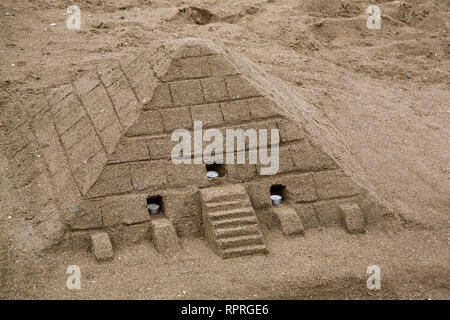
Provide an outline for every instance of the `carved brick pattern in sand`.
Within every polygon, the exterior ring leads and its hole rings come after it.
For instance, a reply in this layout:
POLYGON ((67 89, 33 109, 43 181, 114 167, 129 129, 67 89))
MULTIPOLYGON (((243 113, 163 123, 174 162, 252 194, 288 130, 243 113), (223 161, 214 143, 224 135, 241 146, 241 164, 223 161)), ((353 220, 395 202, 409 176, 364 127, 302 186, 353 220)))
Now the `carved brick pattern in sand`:
MULTIPOLYGON (((128 64, 121 64, 105 74, 90 73, 75 83, 75 90, 69 86, 63 87, 48 100, 56 133, 48 139, 58 138, 61 150, 56 150, 58 143, 51 147, 56 151, 46 156, 55 184, 61 187, 73 177, 83 197, 83 214, 69 222, 72 230, 85 230, 116 227, 123 225, 134 228, 150 219, 146 207, 146 198, 150 195, 162 195, 164 203, 165 214, 173 224, 179 236, 197 236, 202 234, 202 211, 197 190, 218 184, 207 177, 205 164, 175 165, 170 160, 171 149, 177 143, 170 140, 173 129, 186 128, 192 132, 194 120, 202 120, 203 129, 217 128, 223 132, 228 128, 260 129, 280 128, 280 169, 278 175, 266 177, 259 175, 260 164, 224 165, 227 175, 221 178, 222 184, 240 184, 245 187, 253 208, 258 212, 270 207, 270 186, 276 184, 285 185, 287 197, 297 211, 306 229, 313 227, 340 225, 339 204, 350 202, 367 206, 366 192, 353 182, 319 146, 315 145, 300 124, 291 120, 289 114, 294 108, 288 105, 292 98, 289 92, 284 97, 282 89, 276 91, 266 87, 270 82, 259 69, 248 61, 244 62, 208 41, 188 40, 174 40, 151 52, 145 52, 128 64), (72 172, 63 171, 64 166, 72 172)), ((71 196, 64 194, 63 201, 71 196)))

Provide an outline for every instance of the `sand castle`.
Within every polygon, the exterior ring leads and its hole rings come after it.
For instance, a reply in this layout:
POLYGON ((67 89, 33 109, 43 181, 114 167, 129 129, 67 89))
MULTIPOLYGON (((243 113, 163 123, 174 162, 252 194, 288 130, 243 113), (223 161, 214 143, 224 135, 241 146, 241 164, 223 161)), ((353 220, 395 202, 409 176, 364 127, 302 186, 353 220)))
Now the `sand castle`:
POLYGON ((268 252, 263 232, 265 225, 275 222, 285 235, 300 235, 312 228, 342 226, 350 232, 364 232, 370 214, 374 214, 373 201, 369 194, 338 166, 291 116, 297 107, 295 97, 281 87, 275 87, 271 77, 247 59, 210 41, 195 39, 172 40, 106 72, 88 74, 74 83, 57 89, 48 99, 48 109, 38 117, 36 130, 47 145, 43 152, 67 227, 66 238, 92 242, 94 252, 99 259, 111 258, 114 244, 145 239, 152 241, 160 252, 167 253, 182 250, 178 243, 178 237, 204 237, 214 251, 223 258, 242 255, 268 252), (214 169, 221 175, 215 179, 207 179, 205 164, 174 164, 171 160, 171 149, 177 142, 171 141, 172 130, 180 128, 192 129, 195 120, 202 121, 204 129, 217 128, 222 131, 227 128, 280 129, 280 166, 278 174, 271 176, 260 176, 261 164, 215 164, 214 169), (282 206, 271 206, 270 194, 281 194, 284 200, 282 206), (151 203, 158 204, 162 210, 157 214, 150 214, 146 206, 151 203))

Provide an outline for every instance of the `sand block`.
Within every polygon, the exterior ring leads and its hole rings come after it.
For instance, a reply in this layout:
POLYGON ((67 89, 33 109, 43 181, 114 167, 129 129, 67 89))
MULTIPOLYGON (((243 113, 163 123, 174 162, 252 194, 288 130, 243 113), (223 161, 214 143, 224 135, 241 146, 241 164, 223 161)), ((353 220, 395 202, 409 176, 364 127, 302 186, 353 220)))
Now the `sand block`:
POLYGON ((256 208, 261 208, 270 207, 271 204, 269 188, 266 183, 258 181, 257 182, 253 182, 248 184, 247 189, 248 187, 248 193, 253 207, 256 208))
POLYGON ((300 218, 305 229, 316 228, 318 228, 320 225, 319 221, 315 212, 314 208, 311 204, 297 203, 295 204, 294 205, 295 209, 300 218))
POLYGON ((104 232, 99 232, 101 233, 92 234, 91 237, 91 245, 92 251, 94 255, 98 261, 102 261, 110 259, 113 257, 113 251, 111 242, 108 233, 104 232))
POLYGON ((201 84, 199 80, 184 80, 182 81, 170 82, 170 91, 172 94, 173 101, 176 106, 185 106, 204 103, 204 99, 201 84))
MULTIPOLYGON (((202 236, 208 228, 202 222, 207 207, 221 208, 223 221, 217 221, 217 214, 210 219, 217 229, 228 229, 250 224, 259 224, 253 209, 271 210, 270 189, 276 185, 284 186, 284 206, 292 209, 276 209, 281 227, 286 234, 302 233, 304 229, 321 226, 341 227, 344 219, 339 204, 361 202, 369 194, 327 154, 328 148, 315 143, 322 142, 305 127, 310 122, 292 106, 301 105, 306 109, 312 108, 286 86, 270 77, 259 67, 237 53, 221 48, 209 40, 195 39, 176 39, 152 46, 133 59, 127 58, 109 72, 103 69, 100 75, 93 71, 71 85, 62 87, 49 97, 49 110, 33 119, 33 131, 27 125, 17 129, 20 141, 11 143, 13 161, 20 162, 18 186, 27 184, 37 173, 31 169, 36 150, 31 150, 35 135, 42 150, 43 159, 51 175, 52 184, 65 192, 61 201, 68 208, 73 220, 69 219, 73 231, 146 224, 154 217, 147 214, 145 197, 149 193, 163 195, 164 213, 171 223, 154 222, 153 231, 156 246, 163 251, 178 247, 172 228, 182 237, 184 233, 202 236), (190 164, 174 164, 171 157, 173 148, 180 142, 170 136, 174 129, 185 128, 192 132, 195 120, 202 121, 204 130, 214 128, 226 135, 228 129, 254 130, 267 129, 269 146, 279 145, 280 160, 277 174, 270 177, 260 177, 266 167, 262 162, 249 163, 250 138, 245 139, 245 143, 234 143, 235 149, 245 155, 245 164, 224 164, 220 171, 222 177, 217 180, 207 179, 205 162, 190 164), (70 210, 82 198, 101 201, 101 207, 90 213, 72 214, 70 210), (183 193, 184 189, 196 190, 195 199, 171 201, 168 194, 183 193), (279 139, 272 139, 271 129, 279 128, 279 139), (236 183, 230 187, 218 185, 236 183), (298 218, 293 213, 296 209, 298 218)), ((192 148, 184 157, 196 159, 212 141, 202 141, 202 148, 192 148)), ((234 244, 249 241, 244 231, 238 240, 229 240, 234 244)), ((259 251, 259 247, 233 251, 233 256, 237 253, 259 251)), ((114 245, 121 245, 112 231, 107 229, 114 245)), ((364 213, 370 221, 373 210, 364 213)), ((360 230, 349 222, 348 229, 360 230)), ((214 151, 225 151, 224 145, 214 151)))
POLYGON ((282 232, 286 235, 293 235, 304 234, 304 228, 302 222, 294 209, 290 207, 286 206, 279 206, 277 207, 273 207, 272 211, 275 215, 276 219, 280 225, 282 232))
POLYGON ((191 115, 189 107, 179 107, 177 108, 173 108, 167 109, 162 111, 162 117, 164 125, 166 132, 171 133, 173 130, 181 128, 191 128, 193 124, 192 125, 191 115))
POLYGON ((364 220, 363 215, 358 205, 354 203, 349 204, 343 204, 339 206, 339 207, 344 218, 345 226, 349 233, 365 233, 364 220))
POLYGON ((220 126, 223 122, 222 113, 219 104, 209 104, 207 105, 199 105, 190 107, 191 112, 193 121, 202 121, 202 125, 205 127, 211 127, 220 126))
POLYGON ((251 97, 261 96, 261 93, 249 82, 247 78, 241 75, 225 77, 226 85, 230 99, 239 99, 251 97))
POLYGON ((150 224, 150 230, 151 238, 156 248, 160 253, 169 254, 174 253, 180 251, 180 247, 174 226, 167 218, 161 218, 152 220, 150 224))
POLYGON ((228 100, 228 93, 226 87, 225 80, 221 77, 215 77, 211 78, 201 79, 201 85, 203 90, 204 96, 206 102, 215 102, 224 101, 228 100))

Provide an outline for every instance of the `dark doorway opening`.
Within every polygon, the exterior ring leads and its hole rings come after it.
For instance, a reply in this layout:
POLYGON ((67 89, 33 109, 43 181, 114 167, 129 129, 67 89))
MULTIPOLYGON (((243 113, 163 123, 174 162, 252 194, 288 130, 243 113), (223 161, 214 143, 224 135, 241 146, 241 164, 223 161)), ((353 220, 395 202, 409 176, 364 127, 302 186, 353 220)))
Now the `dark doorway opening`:
POLYGON ((275 184, 277 185, 272 185, 270 188, 270 195, 280 195, 284 197, 286 192, 286 188, 285 186, 280 184, 275 184))
POLYGON ((148 197, 146 201, 147 203, 147 209, 150 215, 160 215, 164 213, 163 206, 162 197, 158 195, 159 196, 154 196, 148 197))
POLYGON ((206 164, 206 169, 207 173, 208 177, 212 178, 217 177, 222 177, 226 175, 226 170, 224 165, 222 164, 212 163, 214 164, 206 164), (211 174, 212 172, 216 172, 218 176, 214 176, 214 174, 211 174), (210 173, 209 175, 208 172, 210 172, 210 173))
POLYGON ((270 187, 270 195, 271 201, 273 205, 279 205, 284 201, 286 200, 286 187, 283 185, 279 184, 275 184, 270 187))

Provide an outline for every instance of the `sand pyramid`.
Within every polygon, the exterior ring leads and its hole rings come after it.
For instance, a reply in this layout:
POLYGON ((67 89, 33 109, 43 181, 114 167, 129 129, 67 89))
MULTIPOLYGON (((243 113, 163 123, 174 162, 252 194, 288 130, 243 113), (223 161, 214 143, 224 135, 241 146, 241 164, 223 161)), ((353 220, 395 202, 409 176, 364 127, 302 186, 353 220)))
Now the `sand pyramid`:
MULTIPOLYGON (((373 199, 306 133, 300 121, 294 121, 292 115, 299 110, 299 101, 249 60, 206 40, 192 39, 170 40, 138 56, 129 63, 120 64, 107 72, 89 74, 74 83, 57 89, 48 99, 49 109, 39 117, 36 131, 49 142, 43 154, 48 166, 69 231, 89 235, 91 230, 106 229, 116 242, 126 241, 129 234, 145 236, 151 217, 146 208, 149 198, 160 197, 164 217, 174 226, 177 236, 201 236, 206 234, 204 197, 210 187, 220 191, 221 186, 239 185, 242 199, 248 198, 250 202, 246 207, 254 211, 260 224, 271 207, 270 197, 271 187, 280 188, 290 212, 295 212, 304 229, 327 226, 351 225, 352 211, 344 206, 355 205, 360 208, 363 225, 375 215, 373 199), (171 141, 172 130, 180 128, 192 129, 195 120, 202 120, 204 129, 215 128, 223 131, 228 128, 280 129, 280 171, 275 176, 260 176, 260 164, 222 165, 223 176, 217 179, 207 179, 205 164, 173 164, 170 157, 172 148, 177 142, 171 141)), ((219 207, 228 201, 225 193, 219 207)))

